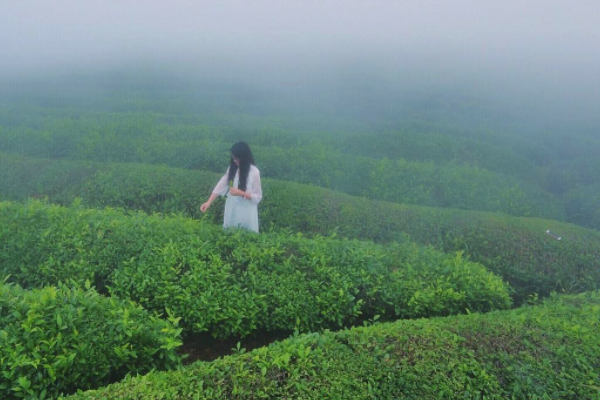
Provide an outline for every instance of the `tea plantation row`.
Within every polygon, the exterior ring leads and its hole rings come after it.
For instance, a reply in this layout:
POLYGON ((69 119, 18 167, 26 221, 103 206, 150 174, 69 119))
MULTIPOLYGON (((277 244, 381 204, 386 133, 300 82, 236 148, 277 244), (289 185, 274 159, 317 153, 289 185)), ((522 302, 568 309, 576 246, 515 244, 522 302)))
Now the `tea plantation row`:
MULTIPOLYGON (((378 158, 386 157, 392 159, 401 158, 414 161, 431 161, 437 164, 459 163, 469 165, 477 165, 488 170, 517 177, 526 181, 539 183, 545 179, 540 167, 533 160, 556 155, 547 146, 550 140, 548 131, 541 144, 526 137, 478 129, 474 138, 463 125, 453 128, 446 124, 436 124, 429 121, 396 121, 404 127, 374 131, 372 126, 357 127, 358 121, 316 130, 314 120, 307 124, 308 115, 300 119, 283 118, 221 112, 217 115, 197 114, 198 109, 194 109, 193 114, 181 112, 190 102, 183 102, 175 109, 165 110, 164 102, 152 104, 151 109, 140 110, 139 105, 131 107, 126 111, 100 112, 88 109, 54 108, 49 112, 42 108, 13 103, 9 111, 0 107, 0 125, 4 125, 6 137, 25 132, 27 127, 48 133, 53 137, 64 139, 65 132, 78 132, 80 141, 120 140, 124 135, 152 141, 158 138, 168 138, 169 142, 191 142, 201 140, 218 141, 233 144, 242 137, 254 146, 289 148, 321 143, 344 154, 378 158)), ((56 146, 51 147, 56 153, 61 147, 57 140, 56 146)), ((128 101, 121 96, 113 102, 128 101)), ((571 146, 575 146, 574 141, 581 138, 571 138, 571 146)), ((144 106, 149 107, 148 99, 144 98, 144 106)), ((586 149, 590 148, 589 143, 585 143, 586 149)))
MULTIPOLYGON (((423 244, 430 244, 445 252, 463 251, 474 261, 480 262, 510 283, 514 291, 513 298, 519 303, 534 293, 547 296, 552 290, 574 292, 598 288, 600 284, 600 233, 557 221, 511 217, 500 214, 412 206, 368 200, 320 188, 295 183, 263 179, 264 200, 260 205, 261 227, 287 228, 307 233, 327 235, 336 230, 341 236, 385 242, 400 240, 407 232, 413 241, 423 244), (545 233, 548 228, 563 237, 559 242, 545 233)), ((181 212, 192 217, 199 217, 198 206, 212 190, 219 174, 134 164, 105 164, 26 158, 0 153, 0 196, 5 199, 22 200, 28 197, 48 197, 52 202, 70 204, 77 195, 86 206, 102 207, 109 206, 163 213, 181 212)), ((222 219, 222 202, 216 202, 208 213, 202 217, 219 224, 222 219)))
POLYGON ((179 337, 181 332, 175 319, 164 320, 150 314, 139 306, 132 303, 102 296, 92 289, 84 289, 63 285, 28 291, 16 286, 0 282, 0 398, 53 398, 62 393, 72 393, 79 389, 96 388, 122 379, 128 373, 146 373, 154 369, 174 368, 180 364, 180 357, 175 351, 181 344, 179 337))
POLYGON ((38 287, 72 279, 80 282, 91 281, 100 291, 139 302, 145 308, 162 312, 167 308, 182 319, 181 324, 186 331, 209 332, 215 337, 245 336, 254 331, 313 331, 324 328, 337 328, 361 319, 381 315, 383 319, 433 316, 507 308, 510 304, 507 285, 481 265, 464 260, 459 254, 449 255, 410 243, 382 246, 367 242, 340 240, 324 237, 310 239, 284 233, 255 234, 239 230, 224 230, 220 227, 181 217, 149 216, 140 212, 128 216, 114 210, 102 211, 54 206, 36 202, 25 204, 0 203, 0 275, 11 275, 10 279, 26 287, 38 287))
POLYGON ((336 332, 302 335, 249 352, 222 358, 210 363, 201 362, 176 371, 151 373, 145 376, 126 378, 123 382, 76 395, 71 399, 262 399, 457 399, 556 399, 567 400, 596 399, 600 397, 600 334, 600 293, 593 292, 576 296, 555 296, 541 305, 485 314, 404 321, 336 332))
MULTIPOLYGON (((598 183, 598 174, 590 174, 600 166, 598 159, 600 142, 592 129, 574 132, 572 126, 537 129, 530 126, 495 128, 488 121, 471 125, 463 119, 453 120, 446 114, 442 117, 406 115, 380 125, 357 120, 328 119, 321 115, 269 115, 240 112, 239 104, 215 108, 214 98, 223 95, 220 90, 207 102, 184 97, 176 99, 170 94, 164 98, 132 95, 123 91, 117 94, 95 91, 92 96, 71 97, 57 102, 50 96, 41 102, 21 97, 0 105, 0 134, 12 139, 27 138, 32 130, 37 132, 55 155, 65 151, 65 143, 85 142, 87 149, 102 150, 99 144, 102 140, 118 142, 124 138, 135 138, 147 143, 163 140, 170 142, 219 141, 231 144, 242 138, 254 145, 265 147, 296 148, 319 143, 349 156, 354 155, 376 158, 401 158, 414 161, 430 161, 440 164, 456 163, 479 166, 488 170, 517 177, 549 189, 557 184, 568 190, 586 184, 586 175, 595 176, 591 183, 598 183), (596 168, 580 165, 586 159, 594 162, 596 168)), ((40 85, 36 85, 35 98, 40 99, 40 85)), ((31 141, 26 146, 32 148, 39 143, 31 141)))
MULTIPOLYGON (((148 98, 140 99, 125 98, 123 94, 110 100, 113 105, 97 104, 98 110, 93 110, 78 103, 69 108, 57 107, 48 108, 48 102, 42 107, 15 101, 8 107, 0 107, 0 134, 7 149, 18 149, 30 155, 60 157, 75 151, 80 159, 98 157, 106 149, 101 143, 116 143, 137 140, 146 146, 162 141, 171 143, 220 142, 226 147, 242 138, 257 147, 300 148, 311 146, 321 146, 350 158, 354 155, 378 159, 383 157, 421 162, 432 162, 438 165, 452 164, 476 166, 505 175, 509 175, 544 188, 557 195, 579 187, 598 183, 598 152, 600 142, 592 133, 577 135, 559 130, 534 132, 530 129, 523 135, 480 127, 466 127, 463 121, 457 123, 405 118, 395 121, 392 128, 379 129, 370 124, 361 127, 358 121, 329 124, 322 120, 308 122, 309 116, 298 118, 243 114, 233 112, 199 113, 196 107, 190 108, 190 101, 180 101, 176 108, 171 98, 150 105, 148 98), (34 134, 38 140, 31 140, 34 134)), ((128 149, 130 155, 149 156, 148 151, 135 152, 128 149)), ((85 97, 85 103, 90 105, 91 97, 85 97)))
MULTIPOLYGON (((450 163, 441 165, 430 162, 408 161, 404 159, 386 159, 344 154, 335 148, 317 142, 299 146, 252 146, 253 153, 264 176, 324 187, 354 195, 380 200, 411 204, 504 212, 512 215, 541 217, 562 220, 566 217, 561 202, 535 182, 527 181, 475 166, 450 163)), ((84 131, 74 129, 68 121, 47 130, 0 128, 0 150, 27 156, 111 162, 133 162, 164 165, 189 169, 200 169, 223 173, 227 167, 230 147, 233 143, 222 141, 215 132, 208 138, 197 132, 195 136, 180 140, 166 132, 149 135, 133 124, 113 131, 109 126, 98 126, 96 130, 84 131)))

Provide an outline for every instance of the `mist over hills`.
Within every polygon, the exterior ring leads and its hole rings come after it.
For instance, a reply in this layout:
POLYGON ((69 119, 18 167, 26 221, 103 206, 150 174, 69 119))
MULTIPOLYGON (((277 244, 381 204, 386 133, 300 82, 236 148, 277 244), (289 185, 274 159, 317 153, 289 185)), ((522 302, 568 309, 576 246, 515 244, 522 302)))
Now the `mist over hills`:
MULTIPOLYGON (((102 107, 110 111, 147 107, 154 111, 178 114, 207 114, 234 113, 263 117, 279 118, 282 123, 298 127, 299 131, 308 129, 351 130, 374 133, 392 129, 436 124, 435 130, 443 131, 500 131, 505 134, 543 137, 544 133, 561 133, 599 138, 600 114, 594 110, 600 103, 592 98, 572 98, 565 92, 550 100, 542 97, 542 90, 533 88, 527 80, 522 80, 523 91, 519 91, 504 87, 497 81, 498 87, 484 92, 482 84, 449 78, 446 83, 431 83, 422 77, 415 79, 409 74, 402 82, 390 82, 371 67, 351 65, 337 66, 298 78, 293 73, 285 78, 286 82, 262 81, 251 71, 242 70, 234 77, 186 71, 176 66, 140 65, 135 67, 100 70, 75 70, 68 72, 25 75, 9 78, 5 76, 0 101, 6 103, 18 98, 41 106, 102 107), (126 100, 134 97, 138 100, 136 104, 126 100)), ((489 85, 493 84, 495 77, 489 77, 489 85)))

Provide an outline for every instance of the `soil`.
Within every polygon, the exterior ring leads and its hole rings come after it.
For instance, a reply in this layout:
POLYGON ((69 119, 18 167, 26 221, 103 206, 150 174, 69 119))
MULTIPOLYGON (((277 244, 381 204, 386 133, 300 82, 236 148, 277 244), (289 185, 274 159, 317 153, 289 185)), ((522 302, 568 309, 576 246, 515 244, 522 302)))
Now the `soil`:
POLYGON ((266 346, 276 341, 282 340, 290 336, 292 332, 272 332, 266 333, 256 333, 250 336, 244 338, 216 339, 207 334, 197 334, 184 337, 183 343, 178 352, 182 355, 188 355, 183 360, 183 364, 187 365, 197 361, 212 361, 220 357, 233 354, 238 342, 240 346, 248 351, 261 347, 266 346))

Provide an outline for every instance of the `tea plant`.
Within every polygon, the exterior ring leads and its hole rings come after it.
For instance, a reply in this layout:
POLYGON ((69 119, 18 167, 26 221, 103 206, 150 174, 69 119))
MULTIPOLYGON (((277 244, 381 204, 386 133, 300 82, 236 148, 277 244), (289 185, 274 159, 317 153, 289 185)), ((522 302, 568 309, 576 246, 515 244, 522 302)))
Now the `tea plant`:
POLYGON ((307 238, 286 233, 263 233, 258 235, 240 230, 230 230, 178 216, 147 215, 139 212, 126 215, 116 210, 92 210, 79 207, 65 208, 32 201, 26 205, 0 202, 0 239, 4 245, 0 257, 0 273, 11 274, 11 280, 29 287, 37 287, 71 279, 79 282, 92 281, 99 290, 137 301, 145 307, 163 313, 167 308, 182 319, 182 326, 188 331, 209 332, 216 337, 243 336, 257 330, 291 330, 311 331, 326 328, 336 328, 378 315, 385 319, 455 314, 468 311, 486 311, 510 306, 508 286, 481 265, 467 261, 459 255, 451 256, 407 242, 383 247, 373 243, 322 237, 307 238))
MULTIPOLYGON (((328 235, 335 230, 340 236, 386 242, 401 240, 406 233, 416 242, 430 245, 447 252, 461 251, 471 260, 481 263, 510 283, 514 291, 513 298, 520 303, 535 293, 546 297, 553 289, 560 292, 574 292, 597 288, 600 282, 600 236, 597 232, 549 220, 516 218, 500 214, 413 206, 373 201, 315 187, 295 183, 263 179, 265 197, 260 206, 260 219, 262 228, 286 229, 307 234, 328 235), (545 234, 548 229, 562 233, 563 240, 557 241, 545 234)), ((223 201, 216 202, 208 214, 200 214, 197 206, 212 189, 220 174, 132 164, 101 164, 35 159, 0 154, 0 195, 7 199, 21 200, 26 198, 47 196, 51 201, 69 205, 78 195, 82 205, 97 207, 122 207, 166 214, 179 213, 215 223, 222 223, 223 201)), ((593 210, 591 202, 587 209, 593 210)))
POLYGON ((123 382, 93 391, 79 393, 71 399, 173 398, 221 399, 226 398, 252 399, 261 398, 348 399, 499 399, 596 399, 600 393, 598 364, 600 360, 600 295, 597 291, 577 296, 555 296, 540 305, 483 314, 403 321, 341 331, 296 335, 287 340, 259 349, 222 358, 210 363, 199 362, 174 372, 154 372, 142 377, 128 377, 123 382))
POLYGON ((121 379, 128 374, 146 373, 156 369, 171 369, 180 365, 180 357, 175 351, 181 344, 180 338, 181 329, 177 327, 178 318, 161 319, 152 315, 133 303, 101 296, 88 285, 86 289, 61 284, 28 291, 14 285, 1 283, 0 291, 0 398, 53 398, 62 393, 71 393, 79 389, 96 388, 121 379))

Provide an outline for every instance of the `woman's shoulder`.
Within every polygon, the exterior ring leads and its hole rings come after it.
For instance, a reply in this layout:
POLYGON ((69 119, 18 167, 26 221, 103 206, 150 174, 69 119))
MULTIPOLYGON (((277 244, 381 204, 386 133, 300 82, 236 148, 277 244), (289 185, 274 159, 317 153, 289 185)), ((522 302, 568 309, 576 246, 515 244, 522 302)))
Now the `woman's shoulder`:
POLYGON ((250 168, 250 172, 255 173, 260 173, 260 171, 255 165, 251 164, 250 168))

